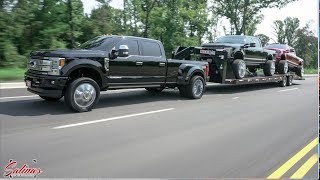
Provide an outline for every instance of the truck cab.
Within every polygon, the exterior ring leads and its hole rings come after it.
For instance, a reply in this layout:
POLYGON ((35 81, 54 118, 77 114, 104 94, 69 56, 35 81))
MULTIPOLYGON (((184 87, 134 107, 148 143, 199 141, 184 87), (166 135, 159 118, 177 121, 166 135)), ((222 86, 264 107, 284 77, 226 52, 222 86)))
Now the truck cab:
POLYGON ((89 111, 99 102, 100 91, 128 88, 145 88, 149 91, 156 92, 160 92, 165 88, 173 88, 178 87, 182 96, 194 99, 198 99, 202 97, 208 77, 208 63, 204 62, 196 62, 170 59, 166 59, 164 47, 160 41, 144 38, 128 36, 100 36, 86 42, 77 49, 67 50, 38 50, 31 52, 28 64, 28 69, 24 76, 28 91, 37 94, 43 99, 50 101, 57 101, 64 97, 66 103, 71 109, 80 112, 89 111))

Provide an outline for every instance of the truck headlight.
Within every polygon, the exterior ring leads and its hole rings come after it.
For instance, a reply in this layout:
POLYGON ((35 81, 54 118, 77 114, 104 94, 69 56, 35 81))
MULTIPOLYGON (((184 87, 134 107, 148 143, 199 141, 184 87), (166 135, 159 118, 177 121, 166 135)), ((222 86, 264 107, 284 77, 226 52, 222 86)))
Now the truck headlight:
POLYGON ((65 58, 61 58, 51 57, 49 59, 51 62, 51 71, 47 73, 50 75, 60 75, 60 71, 63 67, 65 64, 65 58))

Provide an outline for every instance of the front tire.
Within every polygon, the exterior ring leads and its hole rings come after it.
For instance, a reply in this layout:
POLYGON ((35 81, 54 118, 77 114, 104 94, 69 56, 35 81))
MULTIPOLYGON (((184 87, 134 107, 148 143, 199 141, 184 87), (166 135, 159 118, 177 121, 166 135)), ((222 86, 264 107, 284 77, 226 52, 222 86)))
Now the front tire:
POLYGON ((243 79, 245 77, 246 71, 246 65, 244 61, 240 59, 237 59, 233 61, 232 66, 235 76, 238 79, 243 79))
MULTIPOLYGON (((186 88, 185 91, 186 97, 192 99, 200 99, 203 95, 205 91, 205 83, 204 79, 200 76, 196 75, 191 78, 190 83, 184 88, 186 88)), ((181 94, 181 91, 180 92, 181 94)))
POLYGON ((288 70, 288 62, 285 60, 280 60, 278 64, 278 68, 277 69, 279 74, 287 74, 288 70))
POLYGON ((303 66, 298 66, 296 70, 296 74, 301 77, 305 76, 304 75, 304 70, 303 66))
POLYGON ((85 77, 84 77, 73 80, 68 86, 64 98, 67 105, 69 107, 73 110, 79 112, 84 112, 91 111, 98 102, 100 97, 100 89, 98 85, 93 79, 85 77))
POLYGON ((275 74, 275 62, 272 60, 268 60, 265 64, 263 68, 264 74, 266 76, 271 76, 275 74))
POLYGON ((56 98, 52 97, 42 96, 39 95, 39 97, 45 100, 50 102, 54 102, 58 101, 63 97, 58 97, 56 98))

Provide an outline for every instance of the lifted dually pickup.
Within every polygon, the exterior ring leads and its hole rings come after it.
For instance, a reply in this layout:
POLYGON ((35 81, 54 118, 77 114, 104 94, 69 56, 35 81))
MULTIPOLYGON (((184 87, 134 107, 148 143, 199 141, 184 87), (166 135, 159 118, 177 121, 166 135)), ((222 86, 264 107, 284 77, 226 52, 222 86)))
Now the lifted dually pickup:
POLYGON ((71 109, 80 112, 90 111, 98 103, 100 95, 100 91, 111 89, 138 88, 145 88, 149 91, 156 92, 162 91, 165 87, 172 88, 178 87, 180 92, 181 96, 194 99, 200 99, 204 93, 209 71, 208 62, 186 61, 182 60, 166 59, 164 48, 160 41, 145 38, 122 36, 99 36, 83 44, 80 49, 70 50, 40 50, 31 52, 28 64, 28 70, 25 74, 25 80, 28 90, 33 93, 37 94, 42 98, 48 101, 57 101, 64 96, 65 102, 71 109))

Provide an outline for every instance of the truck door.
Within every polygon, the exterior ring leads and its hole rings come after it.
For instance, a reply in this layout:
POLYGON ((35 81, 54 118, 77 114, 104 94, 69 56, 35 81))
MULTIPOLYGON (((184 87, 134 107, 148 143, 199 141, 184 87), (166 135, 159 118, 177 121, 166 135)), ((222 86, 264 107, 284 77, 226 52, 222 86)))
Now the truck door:
POLYGON ((268 53, 265 52, 262 46, 261 42, 259 38, 254 37, 253 40, 256 45, 256 50, 258 58, 262 61, 265 61, 268 54, 268 53))
MULTIPOLYGON (((261 64, 261 56, 259 50, 259 46, 258 48, 256 43, 256 47, 248 47, 244 49, 245 53, 246 54, 245 59, 248 65, 257 65, 261 64)), ((247 44, 254 43, 256 42, 250 37, 246 37, 246 42, 247 44)))
POLYGON ((142 53, 142 57, 141 59, 143 64, 141 66, 142 68, 140 72, 139 70, 139 75, 143 77, 142 81, 144 82, 148 82, 148 84, 161 84, 165 83, 166 75, 167 60, 166 59, 162 44, 161 43, 157 41, 147 40, 142 40, 140 41, 142 53))
POLYGON ((109 71, 109 83, 112 85, 127 85, 134 84, 137 80, 137 67, 136 62, 141 61, 140 57, 140 52, 138 42, 138 40, 134 39, 124 39, 117 43, 115 47, 117 51, 118 50, 120 45, 127 45, 129 49, 129 56, 127 57, 118 57, 114 59, 110 59, 109 64, 110 64, 109 71))

